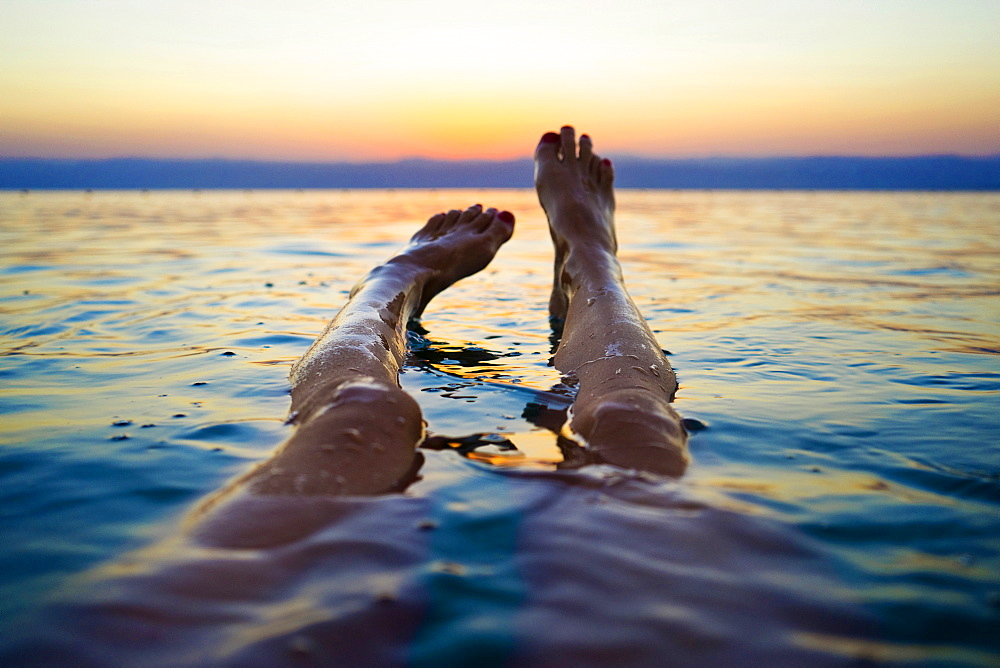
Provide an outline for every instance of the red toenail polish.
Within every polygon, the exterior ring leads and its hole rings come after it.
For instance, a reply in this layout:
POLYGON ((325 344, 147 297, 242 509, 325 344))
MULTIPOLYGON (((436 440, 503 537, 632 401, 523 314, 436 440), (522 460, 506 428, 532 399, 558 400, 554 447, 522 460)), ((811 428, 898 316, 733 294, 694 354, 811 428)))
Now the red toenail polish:
POLYGON ((552 132, 548 132, 540 139, 544 143, 555 143, 560 141, 560 135, 552 132))
POLYGON ((498 218, 506 223, 512 224, 515 220, 515 216, 510 212, 505 210, 500 212, 497 216, 498 218))
POLYGON ((604 158, 606 159, 602 159, 601 164, 608 167, 612 166, 612 162, 610 159, 604 158))

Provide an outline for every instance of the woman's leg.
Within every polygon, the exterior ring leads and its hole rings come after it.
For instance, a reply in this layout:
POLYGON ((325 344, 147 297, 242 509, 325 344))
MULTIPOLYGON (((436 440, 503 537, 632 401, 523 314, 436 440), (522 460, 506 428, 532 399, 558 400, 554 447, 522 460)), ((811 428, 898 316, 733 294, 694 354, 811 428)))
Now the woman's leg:
POLYGON ((486 267, 513 232, 513 214, 475 206, 462 212, 455 210, 432 217, 402 252, 374 270, 353 289, 348 302, 304 356, 294 366, 291 373, 292 419, 298 428, 273 457, 239 481, 236 486, 258 494, 374 494, 396 489, 410 477, 416 464, 416 448, 423 436, 423 420, 417 403, 399 387, 398 373, 405 356, 405 336, 408 319, 419 316, 431 298, 453 283, 486 267))
POLYGON ((625 289, 619 262, 613 217, 615 207, 612 163, 594 154, 589 136, 581 135, 578 152, 573 127, 563 127, 560 134, 546 133, 536 149, 535 180, 540 202, 548 218, 555 251, 555 277, 549 312, 564 323, 562 338, 555 355, 555 366, 564 374, 578 379, 578 393, 571 411, 571 428, 598 461, 677 476, 683 473, 688 462, 687 434, 677 413, 669 406, 677 387, 675 376, 657 341, 625 289))

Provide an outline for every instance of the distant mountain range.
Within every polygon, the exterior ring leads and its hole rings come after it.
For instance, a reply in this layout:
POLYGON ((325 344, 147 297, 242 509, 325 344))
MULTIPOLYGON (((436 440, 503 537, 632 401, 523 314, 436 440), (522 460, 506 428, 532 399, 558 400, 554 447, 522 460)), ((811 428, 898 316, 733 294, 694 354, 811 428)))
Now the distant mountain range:
MULTIPOLYGON (((532 186, 532 164, 529 159, 505 161, 446 161, 410 159, 387 163, 312 163, 228 160, 222 159, 186 160, 123 158, 92 160, 0 158, 0 189, 195 189, 350 188, 519 188, 532 186)), ((939 156, 893 157, 816 157, 653 159, 623 157, 615 161, 618 188, 677 189, 964 190, 983 191, 1000 190, 1000 155, 984 157, 939 156)))

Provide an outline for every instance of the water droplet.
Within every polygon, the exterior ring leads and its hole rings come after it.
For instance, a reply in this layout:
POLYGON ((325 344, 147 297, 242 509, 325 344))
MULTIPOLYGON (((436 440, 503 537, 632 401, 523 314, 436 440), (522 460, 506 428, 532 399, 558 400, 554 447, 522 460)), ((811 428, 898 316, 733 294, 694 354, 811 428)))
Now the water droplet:
POLYGON ((128 434, 118 434, 111 437, 110 440, 115 441, 120 441, 127 440, 130 438, 128 434))
POLYGON ((659 377, 660 375, 658 368, 658 365, 654 364, 650 366, 650 370, 655 376, 659 377))
POLYGON ((112 422, 112 426, 118 427, 122 427, 132 425, 133 423, 131 420, 123 419, 112 422))
POLYGON ((438 523, 436 521, 428 519, 424 519, 417 524, 417 528, 422 531, 428 531, 436 529, 438 527, 438 523))
POLYGON ((187 417, 187 415, 182 413, 178 413, 171 416, 174 418, 183 418, 187 417))
POLYGON ((354 428, 348 428, 343 431, 343 435, 352 441, 356 443, 361 443, 363 439, 361 433, 358 429, 354 428))
POLYGON ((236 353, 232 351, 227 351, 220 354, 223 356, 231 357, 236 355, 236 353))
POLYGON ((591 297, 593 298, 588 298, 586 304, 589 308, 591 306, 596 302, 596 298, 591 297))
POLYGON ((203 381, 200 381, 192 383, 192 386, 203 386, 208 384, 207 382, 203 381))

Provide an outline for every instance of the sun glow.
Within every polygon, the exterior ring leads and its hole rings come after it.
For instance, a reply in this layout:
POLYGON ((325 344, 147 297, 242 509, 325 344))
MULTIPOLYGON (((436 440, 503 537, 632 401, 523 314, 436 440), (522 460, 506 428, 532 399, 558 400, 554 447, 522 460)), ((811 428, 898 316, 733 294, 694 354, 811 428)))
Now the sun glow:
POLYGON ((51 0, 5 2, 7 28, 0 37, 0 155, 229 157, 316 160, 363 160, 423 156, 445 158, 505 158, 526 156, 540 133, 569 121, 599 136, 603 151, 651 155, 900 154, 953 152, 979 154, 1000 152, 1000 58, 990 27, 1000 22, 996 3, 928 1, 918 6, 894 0, 863 7, 830 2, 704 3, 533 3, 522 0, 484 7, 448 0, 420 3, 373 0, 351 8, 304 0, 280 3, 178 0, 174 2, 65 4, 51 0))

